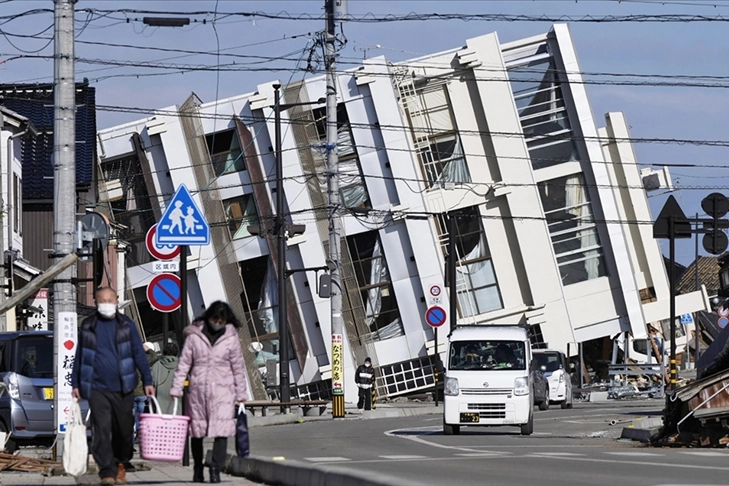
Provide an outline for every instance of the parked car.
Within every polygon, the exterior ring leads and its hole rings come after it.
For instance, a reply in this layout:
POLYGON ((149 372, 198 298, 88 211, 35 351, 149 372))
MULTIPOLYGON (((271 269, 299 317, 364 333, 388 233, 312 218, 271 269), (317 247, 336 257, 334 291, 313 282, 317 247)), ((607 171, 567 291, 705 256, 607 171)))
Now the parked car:
POLYGON ((560 404, 562 409, 571 408, 573 403, 572 388, 568 363, 565 354, 557 350, 547 349, 535 349, 533 352, 533 359, 537 363, 537 367, 544 375, 548 381, 549 385, 549 400, 560 404))
MULTIPOLYGON (((54 364, 53 333, 49 331, 20 331, 0 333, 0 410, 0 431, 11 434, 5 448, 12 452, 20 445, 33 445, 50 446, 55 439, 54 418, 54 364)), ((87 409, 87 404, 83 400, 82 409, 87 409)))
POLYGON ((550 384, 545 374, 538 365, 533 364, 530 372, 534 399, 532 404, 539 407, 539 410, 546 410, 549 408, 550 400, 550 384))

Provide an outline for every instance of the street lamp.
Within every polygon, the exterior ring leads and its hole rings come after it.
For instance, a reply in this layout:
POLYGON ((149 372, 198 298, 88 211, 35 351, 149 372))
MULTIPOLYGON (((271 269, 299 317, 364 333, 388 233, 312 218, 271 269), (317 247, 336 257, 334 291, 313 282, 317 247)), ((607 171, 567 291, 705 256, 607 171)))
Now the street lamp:
MULTIPOLYGON (((281 150, 281 111, 298 106, 304 106, 316 104, 322 104, 326 101, 324 97, 314 102, 307 102, 280 104, 280 84, 274 84, 274 106, 275 142, 276 180, 276 216, 274 230, 277 237, 277 255, 278 265, 277 269, 279 314, 279 377, 281 409, 281 413, 289 413, 290 406, 289 353, 289 334, 287 316, 286 280, 287 276, 286 267, 286 226, 284 210, 285 200, 283 177, 283 164, 281 150)), ((303 233, 305 225, 291 225, 291 229, 303 233)))

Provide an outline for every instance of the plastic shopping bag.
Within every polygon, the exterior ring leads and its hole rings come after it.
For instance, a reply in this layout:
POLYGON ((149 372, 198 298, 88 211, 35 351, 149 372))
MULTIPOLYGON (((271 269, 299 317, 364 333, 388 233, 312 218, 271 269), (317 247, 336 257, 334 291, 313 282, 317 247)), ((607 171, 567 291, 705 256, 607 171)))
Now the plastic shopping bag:
POLYGON ((237 415, 236 440, 236 450, 238 457, 248 457, 250 450, 250 444, 247 420, 247 413, 243 404, 240 404, 237 415))
POLYGON ((63 465, 66 473, 76 476, 80 476, 86 473, 88 460, 87 434, 87 430, 86 426, 83 422, 78 399, 74 398, 73 404, 71 408, 70 421, 67 425, 66 430, 63 447, 63 465))

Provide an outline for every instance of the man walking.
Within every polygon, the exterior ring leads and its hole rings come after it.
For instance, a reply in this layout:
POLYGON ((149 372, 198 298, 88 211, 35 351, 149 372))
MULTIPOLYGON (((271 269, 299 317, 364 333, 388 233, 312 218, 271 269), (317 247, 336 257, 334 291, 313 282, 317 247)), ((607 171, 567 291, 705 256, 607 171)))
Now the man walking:
POLYGON ((102 485, 126 484, 125 464, 133 457, 133 432, 134 426, 133 393, 138 381, 137 370, 141 373, 146 396, 152 396, 155 392, 150 369, 139 334, 133 321, 125 315, 117 313, 118 297, 113 289, 107 287, 96 290, 97 314, 84 319, 81 325, 72 376, 73 397, 87 399, 92 413, 92 429, 93 433, 92 452, 99 469, 102 485))
POLYGON ((358 367, 355 373, 355 381, 359 389, 359 398, 357 406, 360 411, 365 410, 369 411, 372 407, 372 387, 374 383, 374 372, 371 365, 371 360, 369 356, 364 360, 364 364, 358 367))

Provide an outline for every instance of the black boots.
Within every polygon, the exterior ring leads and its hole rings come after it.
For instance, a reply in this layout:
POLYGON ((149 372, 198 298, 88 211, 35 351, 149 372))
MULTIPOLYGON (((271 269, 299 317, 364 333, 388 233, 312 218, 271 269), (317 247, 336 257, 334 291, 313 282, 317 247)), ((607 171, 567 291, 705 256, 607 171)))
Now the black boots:
POLYGON ((195 465, 194 468, 194 472, 192 481, 196 483, 204 483, 204 476, 203 474, 204 466, 199 466, 195 465))
POLYGON ((210 482, 213 483, 219 483, 221 482, 220 473, 220 469, 218 468, 210 467, 210 482))

